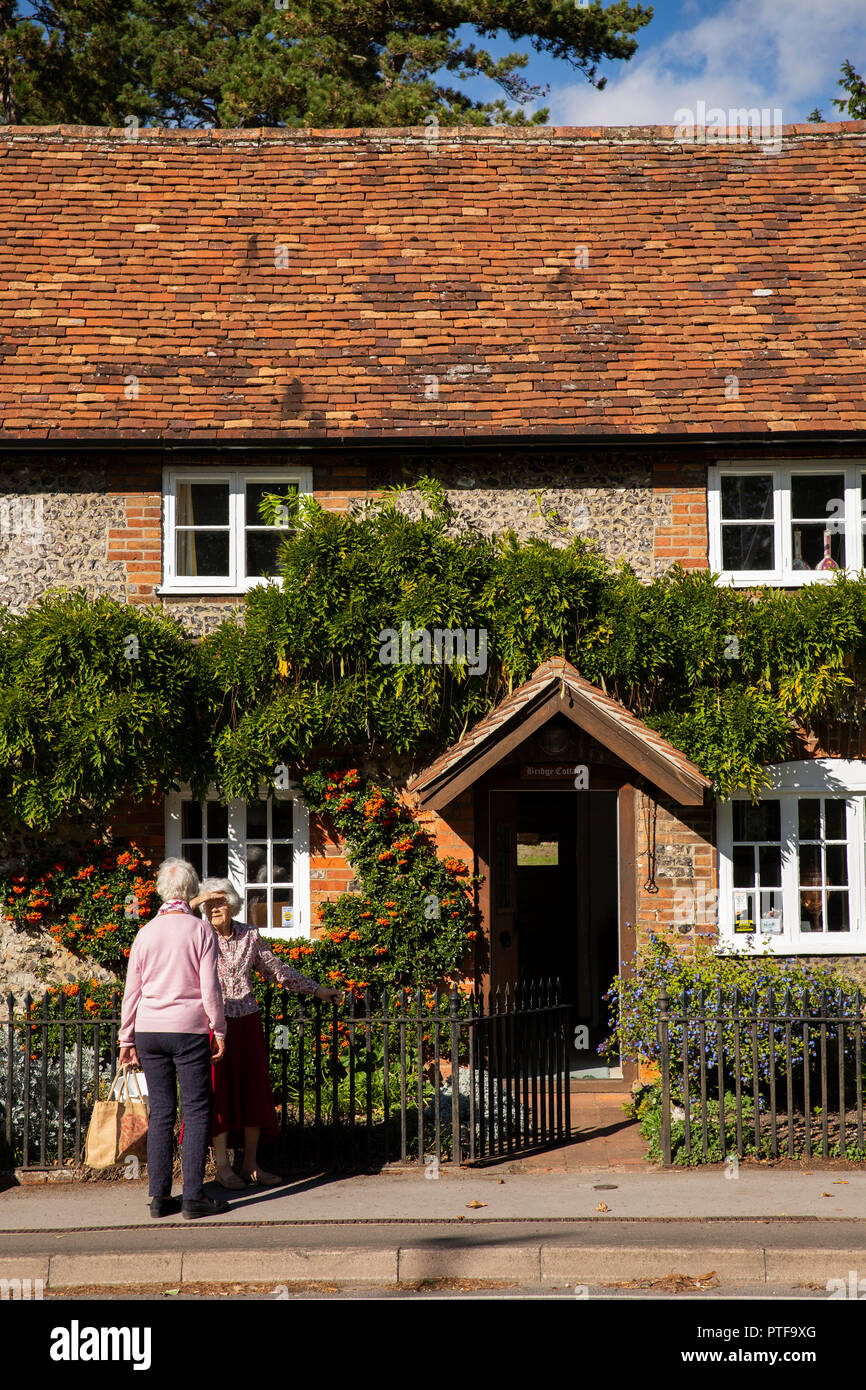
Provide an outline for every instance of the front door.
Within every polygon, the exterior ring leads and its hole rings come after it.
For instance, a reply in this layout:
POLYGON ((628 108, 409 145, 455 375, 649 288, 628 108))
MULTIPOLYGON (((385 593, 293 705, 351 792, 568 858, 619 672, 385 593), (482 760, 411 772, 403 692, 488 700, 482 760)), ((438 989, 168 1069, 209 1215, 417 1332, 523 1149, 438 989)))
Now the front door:
POLYGON ((597 1046, 608 1034, 608 1010, 603 997, 619 968, 617 791, 613 790, 582 790, 491 791, 491 976, 494 989, 530 980, 560 979, 564 1001, 571 1005, 571 1022, 578 1031, 572 1038, 571 1071, 576 1075, 608 1075, 606 1063, 598 1058, 597 1046))

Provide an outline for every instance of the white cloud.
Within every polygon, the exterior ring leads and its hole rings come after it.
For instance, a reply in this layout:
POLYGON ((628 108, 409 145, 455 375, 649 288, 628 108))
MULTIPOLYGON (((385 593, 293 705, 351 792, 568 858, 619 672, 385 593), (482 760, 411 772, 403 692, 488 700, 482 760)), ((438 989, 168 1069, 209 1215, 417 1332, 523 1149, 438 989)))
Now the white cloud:
POLYGON ((678 108, 695 109, 699 99, 709 108, 781 108, 783 124, 804 120, 814 105, 821 105, 826 121, 842 117, 830 101, 841 94, 837 84, 842 61, 849 57, 856 69, 863 60, 863 0, 835 0, 831 7, 807 0, 736 0, 721 12, 702 18, 685 4, 680 15, 695 13, 695 20, 650 48, 651 24, 637 36, 641 45, 631 63, 616 65, 601 93, 585 82, 553 87, 547 101, 552 125, 673 124, 678 108))

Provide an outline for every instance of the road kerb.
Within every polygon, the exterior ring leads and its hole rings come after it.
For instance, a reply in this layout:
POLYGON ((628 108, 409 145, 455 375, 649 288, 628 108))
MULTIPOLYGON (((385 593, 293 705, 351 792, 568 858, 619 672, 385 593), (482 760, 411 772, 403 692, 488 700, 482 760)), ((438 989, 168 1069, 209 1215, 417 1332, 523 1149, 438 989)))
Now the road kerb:
POLYGON ((402 1283, 427 1279, 454 1278, 505 1280, 516 1282, 541 1282, 541 1245, 537 1243, 527 1245, 502 1243, 491 1245, 482 1244, 467 1246, 433 1243, 428 1246, 406 1246, 399 1249, 398 1281, 402 1283))
POLYGON ((260 1282, 273 1280, 277 1284, 301 1281, 340 1283, 357 1283, 396 1284, 398 1276, 398 1253, 396 1249, 355 1247, 300 1249, 296 1247, 285 1251, 272 1250, 244 1251, 239 1249, 187 1251, 183 1255, 182 1282, 260 1282))
POLYGON ((149 1253, 145 1252, 107 1251, 75 1254, 59 1254, 50 1257, 48 1286, 53 1289, 74 1286, 94 1285, 105 1286, 171 1282, 180 1283, 182 1275, 182 1251, 149 1253))
POLYGON ((541 1247, 541 1282, 546 1283, 574 1282, 593 1285, 608 1280, 625 1280, 641 1278, 661 1278, 673 1272, 696 1276, 712 1271, 727 1282, 765 1282, 765 1250, 762 1246, 701 1248, 690 1246, 566 1246, 551 1244, 541 1247))
POLYGON ((799 1280, 823 1285, 832 1279, 843 1279, 848 1286, 850 1272, 854 1271, 858 1280, 866 1277, 866 1240, 860 1249, 839 1250, 829 1249, 767 1248, 766 1254, 767 1279, 771 1282, 788 1282, 799 1280))

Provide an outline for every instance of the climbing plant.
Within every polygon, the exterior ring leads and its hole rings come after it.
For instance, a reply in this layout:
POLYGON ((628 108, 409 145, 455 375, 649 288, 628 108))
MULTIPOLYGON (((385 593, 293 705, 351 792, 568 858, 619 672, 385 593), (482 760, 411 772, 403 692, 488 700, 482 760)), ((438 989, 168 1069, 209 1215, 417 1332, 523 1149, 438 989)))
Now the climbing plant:
POLYGON ((187 780, 198 794, 213 780, 226 796, 250 798, 280 763, 310 773, 326 759, 344 768, 368 760, 384 775, 395 754, 417 764, 446 747, 548 658, 562 656, 647 721, 698 764, 722 796, 742 787, 758 793, 766 765, 791 753, 797 726, 825 718, 860 720, 866 698, 866 578, 835 575, 832 583, 753 593, 719 585, 710 573, 675 567, 647 584, 623 562, 611 567, 593 543, 563 534, 555 541, 482 534, 456 517, 440 484, 423 479, 410 504, 398 488, 350 513, 333 513, 309 497, 274 498, 268 506, 288 508, 291 527, 281 552, 279 580, 252 590, 240 608, 198 645, 160 611, 67 593, 50 594, 25 613, 0 619, 0 818, 43 831, 75 816, 104 821, 121 797, 139 800, 187 780))

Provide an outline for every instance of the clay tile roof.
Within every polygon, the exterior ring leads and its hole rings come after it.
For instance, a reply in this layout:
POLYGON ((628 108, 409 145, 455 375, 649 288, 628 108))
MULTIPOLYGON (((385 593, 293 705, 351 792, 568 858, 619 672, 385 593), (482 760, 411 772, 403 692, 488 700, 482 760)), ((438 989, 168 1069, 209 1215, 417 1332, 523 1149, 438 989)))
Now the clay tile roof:
POLYGON ((416 795, 421 806, 442 807, 486 770, 489 754, 512 728, 518 728, 535 712, 546 706, 558 690, 562 712, 628 763, 683 804, 701 804, 704 790, 712 785, 699 769, 680 751, 604 691, 584 679, 566 659, 556 657, 539 666, 528 681, 503 700, 448 750, 409 781, 408 790, 416 795))
POLYGON ((178 439, 517 436, 849 430, 866 428, 866 163, 866 122, 785 127, 777 147, 754 140, 686 142, 672 128, 552 129, 542 127, 382 130, 139 130, 0 127, 0 401, 3 439, 178 439))

